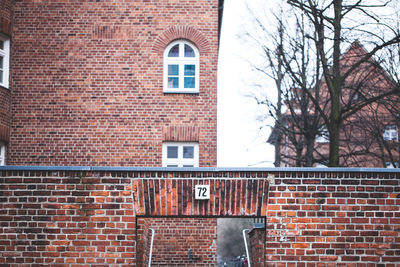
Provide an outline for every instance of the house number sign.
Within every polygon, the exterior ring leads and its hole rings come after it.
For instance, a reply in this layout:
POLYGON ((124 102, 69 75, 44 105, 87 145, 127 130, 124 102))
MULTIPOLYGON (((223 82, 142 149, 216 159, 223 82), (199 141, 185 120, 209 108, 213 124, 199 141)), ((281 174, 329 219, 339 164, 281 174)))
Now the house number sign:
POLYGON ((195 199, 198 200, 206 200, 210 199, 210 189, 209 185, 195 185, 195 199))

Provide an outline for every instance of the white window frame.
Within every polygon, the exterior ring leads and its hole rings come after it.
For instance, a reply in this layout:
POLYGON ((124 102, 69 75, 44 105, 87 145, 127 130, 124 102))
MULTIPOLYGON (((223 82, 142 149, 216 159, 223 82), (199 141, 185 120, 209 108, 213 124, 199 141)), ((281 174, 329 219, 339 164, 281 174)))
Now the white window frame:
POLYGON ((186 167, 186 165, 191 165, 194 167, 199 167, 199 144, 195 142, 164 142, 162 146, 162 166, 165 167, 186 167), (194 157, 189 159, 185 158, 183 158, 183 147, 187 147, 188 146, 192 146, 194 149, 194 157), (167 154, 168 147, 174 146, 178 147, 178 157, 176 158, 169 158, 168 159, 167 154))
POLYGON ((324 127, 321 127, 320 132, 321 134, 316 135, 315 140, 318 143, 329 143, 330 141, 329 136, 329 132, 326 126, 322 126, 324 127))
POLYGON ((6 156, 6 152, 7 148, 5 143, 1 141, 0 142, 0 166, 4 166, 5 164, 6 156))
POLYGON ((392 163, 393 162, 385 162, 386 168, 399 168, 399 163, 398 162, 394 162, 394 166, 392 163))
POLYGON ((383 138, 386 141, 398 141, 398 129, 397 125, 386 125, 384 129, 383 138))
POLYGON ((200 68, 200 55, 198 50, 195 45, 185 40, 178 40, 169 44, 166 48, 164 52, 164 62, 163 93, 199 93, 200 68), (179 65, 179 88, 168 88, 168 66, 169 64, 179 65), (195 82, 195 88, 184 88, 184 65, 195 65, 195 76, 194 74, 195 82), (193 50, 195 54, 195 57, 184 57, 184 46, 186 45, 190 46, 193 50), (177 44, 179 44, 179 57, 168 57, 169 51, 177 44))
POLYGON ((10 48, 10 40, 7 36, 0 34, 0 40, 3 41, 4 46, 3 49, 0 49, 0 57, 4 58, 3 59, 3 66, 2 83, 0 80, 0 86, 7 88, 9 88, 9 76, 10 48))
POLYGON ((315 168, 327 168, 327 166, 321 163, 316 163, 315 168))

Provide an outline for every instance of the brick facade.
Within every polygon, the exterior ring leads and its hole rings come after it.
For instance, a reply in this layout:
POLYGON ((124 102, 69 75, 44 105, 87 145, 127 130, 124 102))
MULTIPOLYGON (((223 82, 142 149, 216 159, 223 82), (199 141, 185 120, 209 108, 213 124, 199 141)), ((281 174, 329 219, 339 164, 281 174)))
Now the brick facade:
POLYGON ((202 217, 217 216, 252 216, 261 217, 266 216, 266 211, 269 183, 266 177, 267 173, 260 173, 255 175, 250 179, 232 179, 232 175, 225 177, 213 177, 214 173, 193 173, 175 174, 173 178, 161 176, 156 178, 151 177, 149 178, 144 177, 133 182, 133 190, 135 213, 138 216, 198 216, 202 217), (208 185, 210 190, 210 199, 207 201, 196 201, 193 189, 197 185, 208 185))
POLYGON ((12 39, 12 58, 11 71, 13 124, 10 139, 8 165, 115 166, 142 166, 150 167, 161 166, 162 143, 166 137, 171 140, 194 141, 199 142, 201 167, 216 167, 216 127, 218 27, 218 0, 182 1, 163 0, 159 1, 42 1, 14 1, 14 9, 12 39), (163 94, 163 55, 165 47, 175 39, 187 39, 196 45, 200 52, 200 94, 163 94), (193 129, 192 134, 181 134, 185 130, 171 131, 167 127, 186 129, 193 129))
MULTIPOLYGON (((8 146, 6 165, 15 165, 162 167, 162 142, 199 142, 199 167, 216 167, 216 150, 218 21, 220 0, 180 1, 162 0, 152 1, 114 1, 110 0, 58 1, 41 0, 37 1, 21 1, 5 0, 0 3, 0 31, 11 37, 10 90, 0 87, 0 141, 6 141, 8 146), (200 83, 199 94, 163 94, 163 54, 168 44, 178 39, 188 40, 198 48, 200 55, 200 83)), ((17 250, 25 251, 23 263, 52 264, 115 264, 128 265, 135 262, 132 240, 126 231, 135 230, 134 221, 124 222, 114 215, 123 215, 128 221, 132 211, 125 213, 118 201, 125 202, 116 196, 124 186, 108 184, 107 179, 92 180, 91 185, 73 185, 75 176, 66 186, 47 185, 65 183, 50 179, 43 185, 41 180, 34 180, 38 185, 29 183, 29 190, 44 190, 36 193, 38 198, 29 198, 29 192, 21 193, 27 202, 47 201, 52 204, 61 201, 62 205, 50 205, 53 210, 47 212, 45 207, 37 203, 31 208, 40 207, 44 210, 29 211, 38 217, 21 216, 16 220, 23 226, 36 219, 45 227, 64 229, 70 236, 63 237, 64 232, 55 232, 54 236, 40 230, 40 234, 28 237, 39 239, 28 244, 33 247, 17 250), (64 216, 59 219, 67 224, 58 223, 59 217, 53 219, 56 223, 48 225, 46 220, 50 217, 38 215, 53 215, 53 211, 64 216), (56 190, 61 190, 55 194, 68 195, 67 199, 58 197, 46 198, 45 191, 56 190), (92 190, 103 190, 105 195, 91 198, 92 190), (97 221, 88 220, 85 216, 102 217, 97 221), (77 199, 73 196, 86 196, 77 199)), ((12 260, 13 254, 5 253, 6 263, 19 263, 12 260)), ((216 223, 214 219, 205 219, 204 225, 216 223)), ((177 236, 182 229, 173 229, 177 236)), ((26 206, 17 206, 24 211, 26 206)))
POLYGON ((10 94, 10 90, 2 87, 0 87, 0 141, 4 141, 7 142, 9 141, 9 137, 11 121, 10 111, 11 107, 10 103, 11 101, 10 94))
POLYGON ((13 13, 13 4, 14 0, 4 0, 0 2, 0 32, 4 34, 9 35, 11 34, 12 19, 13 13))
MULTIPOLYGON (((8 143, 11 123, 11 94, 9 89, 0 86, 0 141, 8 143)), ((10 36, 11 32, 12 19, 12 6, 13 0, 5 0, 0 2, 0 34, 10 36)))
MULTIPOLYGON (((140 254, 140 245, 148 250, 149 237, 144 238, 143 233, 151 227, 163 235, 155 245, 154 264, 172 266, 189 260, 189 249, 192 249, 192 259, 198 257, 206 262, 187 262, 188 266, 195 263, 199 266, 212 266, 215 246, 212 240, 215 236, 213 220, 200 222, 209 224, 207 229, 194 226, 202 217, 168 214, 156 217, 146 216, 135 217, 135 182, 147 179, 173 179, 190 181, 206 179, 224 180, 228 179, 237 180, 246 179, 251 182, 273 176, 274 180, 269 179, 268 205, 263 210, 267 218, 264 249, 258 240, 256 250, 264 250, 265 266, 393 266, 400 262, 399 248, 400 244, 399 230, 400 226, 400 171, 335 169, 322 171, 317 169, 221 170, 209 170, 197 169, 192 172, 159 170, 142 170, 86 168, 66 168, 0 167, 0 264, 11 266, 42 264, 51 265, 59 264, 78 265, 96 264, 101 265, 138 266, 148 259, 145 253, 140 254), (168 259, 162 255, 168 251, 173 251, 168 259), (167 247, 173 243, 180 246, 167 247), (174 235, 181 230, 182 235, 174 235), (195 238, 200 235, 208 238, 195 238)), ((246 187, 246 196, 255 194, 256 188, 246 187)), ((229 215, 216 216, 210 210, 203 216, 224 217, 229 215)), ((240 209, 247 210, 247 204, 240 202, 240 209)), ((178 204, 183 206, 185 202, 181 197, 178 204)), ((255 216, 246 211, 247 216, 255 216)))
POLYGON ((146 249, 137 253, 143 257, 143 261, 137 264, 137 266, 147 266, 150 247, 151 232, 149 228, 154 229, 153 257, 152 255, 151 266, 216 266, 217 258, 217 240, 216 230, 217 224, 215 219, 193 218, 167 218, 141 218, 138 222, 138 246, 140 246, 143 237, 140 233, 144 233, 146 237, 143 245, 146 249))
POLYGON ((265 266, 265 239, 266 237, 265 228, 253 228, 249 233, 249 242, 248 246, 250 261, 251 266, 256 267, 261 267, 265 266))

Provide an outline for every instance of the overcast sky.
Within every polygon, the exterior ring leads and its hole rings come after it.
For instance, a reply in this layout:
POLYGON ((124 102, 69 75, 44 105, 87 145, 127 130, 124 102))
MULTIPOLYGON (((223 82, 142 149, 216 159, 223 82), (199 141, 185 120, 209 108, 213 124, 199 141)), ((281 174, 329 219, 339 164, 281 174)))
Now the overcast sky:
MULTIPOLYGON (((252 49, 237 36, 245 30, 246 23, 249 23, 249 15, 246 6, 246 0, 233 0, 225 2, 219 58, 218 79, 218 167, 273 167, 274 151, 272 146, 266 143, 269 134, 266 128, 260 132, 261 122, 256 119, 261 113, 254 100, 247 96, 252 89, 252 85, 255 75, 247 61, 258 60, 256 51, 252 49)), ((263 3, 265 1, 251 0, 251 4, 263 3)), ((268 1, 269 5, 275 1, 268 1)))

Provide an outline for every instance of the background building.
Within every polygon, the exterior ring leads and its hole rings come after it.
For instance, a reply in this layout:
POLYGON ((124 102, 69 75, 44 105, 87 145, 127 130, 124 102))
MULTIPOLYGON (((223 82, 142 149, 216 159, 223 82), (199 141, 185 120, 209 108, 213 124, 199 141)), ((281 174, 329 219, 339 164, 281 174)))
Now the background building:
MULTIPOLYGON (((398 95, 393 93, 396 87, 394 83, 377 61, 371 59, 359 65, 345 81, 341 100, 344 108, 361 106, 358 110, 345 118, 341 129, 340 140, 340 166, 347 167, 398 167, 400 160, 400 145, 398 141, 399 113, 398 103, 399 99, 398 95), (379 96, 378 100, 374 99, 379 96)), ((329 151, 329 131, 320 114, 314 111, 314 106, 310 100, 308 104, 307 112, 303 112, 300 106, 301 96, 306 96, 297 89, 293 89, 293 101, 288 103, 280 125, 276 124, 268 140, 270 144, 275 144, 278 136, 282 137, 280 154, 282 167, 307 166, 323 167, 328 165, 329 151)), ((364 57, 367 53, 366 49, 358 42, 354 42, 342 56, 341 63, 343 72, 354 66, 360 58, 364 57)), ((320 106, 325 107, 324 113, 328 116, 330 109, 330 101, 326 84, 324 78, 318 91, 320 106)), ((317 89, 308 89, 316 95, 317 89)))

